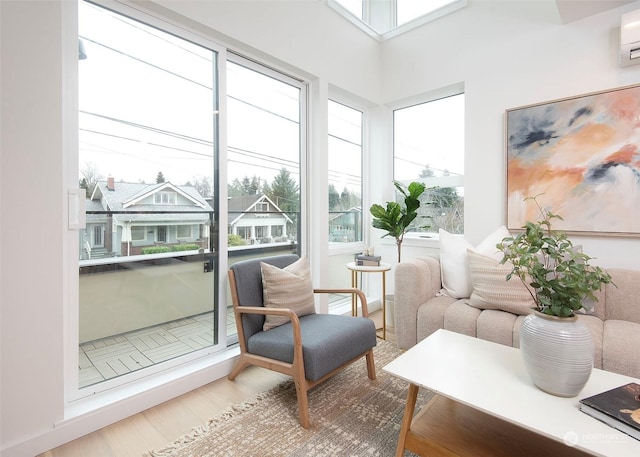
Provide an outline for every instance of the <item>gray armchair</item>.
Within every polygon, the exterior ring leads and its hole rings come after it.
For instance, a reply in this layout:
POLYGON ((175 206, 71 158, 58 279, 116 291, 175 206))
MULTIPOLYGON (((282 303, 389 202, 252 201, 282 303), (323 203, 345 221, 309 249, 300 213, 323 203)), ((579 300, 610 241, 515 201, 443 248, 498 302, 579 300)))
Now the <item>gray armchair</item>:
POLYGON ((298 260, 297 255, 282 255, 239 262, 230 267, 229 279, 241 353, 228 377, 232 381, 247 365, 256 365, 292 376, 296 387, 300 424, 307 429, 310 424, 307 391, 330 377, 346 366, 365 356, 368 376, 371 380, 376 378, 372 347, 376 346, 376 332, 374 323, 368 316, 366 298, 359 289, 314 289, 314 293, 354 293, 361 301, 363 317, 356 317, 322 314, 310 314, 299 317, 292 309, 264 307, 260 261, 283 268, 298 260), (263 326, 267 314, 286 316, 289 320, 286 324, 264 331, 263 326))

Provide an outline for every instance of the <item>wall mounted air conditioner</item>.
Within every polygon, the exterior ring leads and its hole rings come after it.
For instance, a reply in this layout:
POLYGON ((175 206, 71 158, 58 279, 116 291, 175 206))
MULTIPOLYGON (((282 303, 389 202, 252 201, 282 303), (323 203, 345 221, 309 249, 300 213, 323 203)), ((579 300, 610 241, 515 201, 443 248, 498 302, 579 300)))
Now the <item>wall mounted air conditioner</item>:
POLYGON ((627 66, 640 64, 640 10, 636 10, 622 15, 620 36, 621 40, 620 53, 620 62, 621 66, 627 66))

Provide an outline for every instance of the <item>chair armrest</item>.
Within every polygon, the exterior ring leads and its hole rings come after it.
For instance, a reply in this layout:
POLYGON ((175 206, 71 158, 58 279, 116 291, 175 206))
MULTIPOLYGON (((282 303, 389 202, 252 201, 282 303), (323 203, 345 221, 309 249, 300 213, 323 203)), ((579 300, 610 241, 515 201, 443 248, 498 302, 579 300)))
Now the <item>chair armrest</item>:
POLYGON ((362 310, 362 314, 364 317, 368 317, 368 306, 366 297, 364 293, 360 289, 354 288, 345 288, 341 289, 314 289, 314 293, 342 293, 354 295, 358 296, 360 301, 362 310))
POLYGON ((435 296, 441 290, 441 273, 438 259, 430 257, 422 257, 402 262, 396 266, 394 274, 395 283, 394 300, 394 313, 398 346, 403 349, 407 349, 417 343, 417 315, 419 307, 424 303, 435 296))
POLYGON ((302 353, 302 344, 300 322, 296 313, 292 310, 288 308, 277 308, 258 306, 260 307, 244 306, 234 306, 234 312, 238 320, 241 314, 251 314, 274 315, 284 316, 290 319, 292 326, 294 347, 294 351, 302 353))

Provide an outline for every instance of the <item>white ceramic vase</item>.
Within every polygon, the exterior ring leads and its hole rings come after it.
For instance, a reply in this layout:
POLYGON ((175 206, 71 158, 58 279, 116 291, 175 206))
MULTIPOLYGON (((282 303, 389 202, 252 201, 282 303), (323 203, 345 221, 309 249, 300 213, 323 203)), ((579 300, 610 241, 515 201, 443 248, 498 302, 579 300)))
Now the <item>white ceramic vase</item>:
POLYGON ((520 337, 520 347, 524 363, 529 375, 536 386, 547 393, 563 397, 572 397, 577 395, 587 383, 593 367, 594 351, 594 345, 590 332, 586 326, 577 320, 577 315, 570 318, 563 318, 545 315, 537 311, 525 318, 522 325, 520 337))

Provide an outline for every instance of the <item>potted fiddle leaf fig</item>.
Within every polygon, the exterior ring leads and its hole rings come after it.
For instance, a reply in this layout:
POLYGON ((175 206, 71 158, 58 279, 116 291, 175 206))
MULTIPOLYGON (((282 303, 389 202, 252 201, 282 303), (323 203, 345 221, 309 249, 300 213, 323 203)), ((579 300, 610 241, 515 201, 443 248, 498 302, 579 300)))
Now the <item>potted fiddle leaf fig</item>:
POLYGON ((394 237, 396 241, 398 257, 398 263, 400 263, 401 257, 401 247, 405 234, 418 215, 417 211, 421 204, 419 198, 426 188, 424 183, 416 182, 412 182, 406 187, 398 181, 392 182, 396 188, 404 197, 403 204, 393 201, 387 202, 385 207, 378 204, 373 204, 370 208, 370 212, 374 218, 372 222, 372 226, 387 232, 383 237, 390 236, 394 237))
POLYGON ((578 395, 588 380, 594 363, 594 345, 590 330, 578 318, 576 312, 584 307, 583 300, 589 298, 596 301, 595 291, 600 290, 603 284, 612 283, 612 278, 606 271, 589 263, 593 259, 574 246, 563 231, 551 229, 552 219, 563 220, 560 216, 541 206, 536 197, 530 197, 538 207, 541 216, 540 220, 526 222, 522 233, 504 238, 497 246, 504 256, 501 262, 510 266, 511 270, 506 277, 507 282, 514 275, 523 283, 530 293, 535 305, 533 313, 523 319, 520 331, 520 349, 524 364, 533 383, 543 391, 560 397, 572 397, 578 395))

